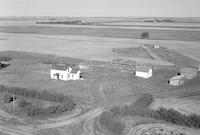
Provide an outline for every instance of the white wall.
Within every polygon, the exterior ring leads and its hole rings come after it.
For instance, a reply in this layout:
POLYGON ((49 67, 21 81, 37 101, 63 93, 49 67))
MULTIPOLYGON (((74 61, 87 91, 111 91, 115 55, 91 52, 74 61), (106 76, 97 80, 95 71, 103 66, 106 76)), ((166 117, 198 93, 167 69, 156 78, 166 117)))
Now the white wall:
POLYGON ((51 69, 50 71, 50 75, 51 79, 56 79, 57 81, 57 77, 55 76, 53 75, 57 73, 59 74, 59 79, 62 80, 67 80, 67 78, 68 72, 63 70, 59 70, 51 69))
POLYGON ((54 76, 54 74, 58 73, 59 75, 59 79, 62 80, 66 81, 69 80, 76 80, 80 79, 80 71, 77 72, 77 74, 69 73, 69 72, 65 70, 61 70, 51 69, 50 72, 50 78, 52 79, 56 79, 57 81, 57 76, 54 76))
POLYGON ((151 70, 147 73, 148 72, 144 72, 136 71, 136 72, 135 76, 141 77, 146 79, 151 77, 152 75, 152 69, 149 69, 151 70))

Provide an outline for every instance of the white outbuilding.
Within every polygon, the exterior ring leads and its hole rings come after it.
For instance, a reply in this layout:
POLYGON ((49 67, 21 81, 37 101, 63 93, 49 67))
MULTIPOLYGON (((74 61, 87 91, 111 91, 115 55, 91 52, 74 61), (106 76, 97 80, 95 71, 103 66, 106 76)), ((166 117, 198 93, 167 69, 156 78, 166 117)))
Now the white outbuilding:
POLYGON ((79 63, 79 69, 81 69, 85 70, 89 69, 90 65, 86 63, 79 63))
POLYGON ((81 79, 81 71, 78 70, 78 69, 70 67, 71 66, 63 65, 53 65, 50 70, 50 78, 53 79, 66 81, 71 80, 76 80, 81 79))
POLYGON ((184 75, 177 75, 169 79, 168 83, 172 86, 179 86, 183 84, 186 79, 185 80, 184 75))
POLYGON ((155 49, 159 49, 161 47, 158 45, 153 45, 154 50, 155 49))
POLYGON ((135 76, 147 79, 148 78, 150 78, 152 76, 153 72, 152 68, 148 66, 136 66, 135 75, 135 76))

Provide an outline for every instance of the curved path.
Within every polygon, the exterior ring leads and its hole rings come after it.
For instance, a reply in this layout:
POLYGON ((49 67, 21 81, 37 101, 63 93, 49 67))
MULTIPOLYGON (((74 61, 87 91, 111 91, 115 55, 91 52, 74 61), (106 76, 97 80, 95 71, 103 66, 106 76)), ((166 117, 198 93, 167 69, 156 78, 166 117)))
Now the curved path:
POLYGON ((81 121, 88 118, 100 115, 103 111, 103 108, 95 108, 97 109, 93 109, 84 114, 78 116, 67 120, 63 120, 58 122, 43 124, 38 126, 38 129, 45 129, 52 128, 61 127, 72 124, 72 123, 76 122, 81 121))
POLYGON ((128 134, 129 135, 159 135, 157 134, 164 135, 181 135, 179 134, 188 135, 199 135, 200 133, 200 131, 198 130, 193 129, 179 126, 175 126, 168 124, 162 124, 156 123, 158 124, 145 124, 139 125, 135 127, 132 128, 128 134))
POLYGON ((40 130, 54 128, 66 126, 74 123, 75 122, 79 122, 85 120, 87 121, 87 119, 89 120, 99 115, 103 112, 103 108, 95 108, 83 114, 80 114, 80 110, 78 109, 73 112, 69 117, 69 115, 65 117, 56 118, 41 122, 44 124, 35 125, 34 127, 34 125, 14 124, 5 124, 5 119, 8 120, 10 120, 17 117, 11 115, 0 109, 0 116, 4 118, 3 121, 1 118, 0 123, 0 132, 12 135, 33 135, 38 134, 39 129, 40 130), (1 113, 2 112, 4 113, 1 113), (49 122, 50 121, 52 122, 49 122))

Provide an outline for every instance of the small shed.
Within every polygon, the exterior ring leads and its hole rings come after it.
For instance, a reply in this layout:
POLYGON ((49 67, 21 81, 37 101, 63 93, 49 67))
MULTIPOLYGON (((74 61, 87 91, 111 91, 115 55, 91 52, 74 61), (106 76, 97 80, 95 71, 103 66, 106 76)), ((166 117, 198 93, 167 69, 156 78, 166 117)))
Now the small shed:
POLYGON ((153 48, 156 49, 160 48, 160 46, 158 45, 153 45, 153 48))
POLYGON ((79 69, 89 69, 90 66, 88 65, 90 64, 84 63, 79 63, 79 69))
POLYGON ((172 86, 179 86, 183 84, 185 80, 184 76, 182 75, 179 75, 175 76, 169 79, 168 83, 172 86))
POLYGON ((147 79, 148 77, 149 79, 152 75, 153 70, 152 69, 150 66, 136 66, 135 72, 135 76, 147 79))
POLYGON ((187 68, 182 68, 180 74, 182 75, 187 79, 192 79, 197 76, 197 74, 198 70, 194 68, 190 68, 186 67, 187 68))

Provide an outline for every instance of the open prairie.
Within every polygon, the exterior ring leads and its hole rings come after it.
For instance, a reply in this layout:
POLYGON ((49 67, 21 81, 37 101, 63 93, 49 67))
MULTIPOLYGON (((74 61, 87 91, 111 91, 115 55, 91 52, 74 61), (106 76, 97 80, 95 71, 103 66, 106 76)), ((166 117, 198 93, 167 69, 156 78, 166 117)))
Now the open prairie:
MULTIPOLYGON (((20 116, 14 113, 10 114, 14 110, 15 104, 19 107, 20 99, 15 102, 14 91, 11 99, 14 100, 9 103, 4 103, 4 96, 8 93, 2 92, 0 100, 0 132, 9 134, 52 135, 60 134, 63 135, 103 135, 112 135, 111 131, 103 127, 99 122, 100 115, 114 106, 126 106, 128 104, 134 103, 136 99, 142 95, 149 93, 155 101, 147 108, 155 110, 161 107, 168 109, 173 109, 183 114, 189 115, 195 113, 199 116, 200 74, 198 73, 193 79, 185 81, 182 86, 174 87, 169 85, 168 81, 180 71, 179 67, 184 66, 195 67, 199 65, 200 53, 200 18, 169 18, 174 21, 169 22, 165 22, 164 18, 137 18, 77 18, 84 21, 95 23, 95 25, 36 24, 35 21, 50 21, 54 20, 59 21, 74 20, 78 19, 73 17, 65 18, 30 18, 26 20, 0 20, 0 57, 10 57, 9 66, 0 70, 0 85, 7 86, 14 88, 24 88, 31 91, 34 90, 40 91, 55 92, 65 96, 69 96, 77 103, 77 107, 70 113, 63 113, 58 117, 48 117, 45 119, 35 119, 20 116), (77 67, 81 63, 89 64, 89 69, 80 69, 84 79, 73 81, 68 81, 54 80, 50 78, 50 69, 54 63, 73 64, 77 67), (122 59, 125 61, 151 66, 153 70, 153 75, 150 79, 145 79, 135 76, 133 71, 125 71, 112 63, 114 59, 122 59), (142 39, 142 32, 149 32, 149 39, 142 39), (157 49, 153 49, 153 45, 161 46, 157 49), (11 110, 6 110, 5 107, 11 110)), ((182 135, 180 134, 192 135, 196 135, 200 134, 200 129, 178 126, 167 121, 145 116, 128 116, 128 119, 108 114, 115 121, 106 123, 119 132, 120 125, 114 126, 119 121, 126 125, 124 132, 121 134, 136 135, 143 135, 154 134, 159 135, 170 134, 182 135)), ((49 112, 54 112, 55 108, 51 107, 49 112)), ((23 102, 22 106, 26 106, 29 103, 23 102)), ((29 101, 35 102, 29 97, 29 101)), ((194 125, 199 128, 199 125, 194 125)), ((136 110, 129 110, 133 112, 136 110)))

